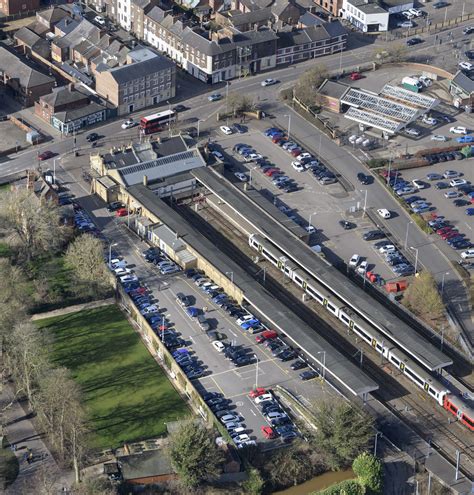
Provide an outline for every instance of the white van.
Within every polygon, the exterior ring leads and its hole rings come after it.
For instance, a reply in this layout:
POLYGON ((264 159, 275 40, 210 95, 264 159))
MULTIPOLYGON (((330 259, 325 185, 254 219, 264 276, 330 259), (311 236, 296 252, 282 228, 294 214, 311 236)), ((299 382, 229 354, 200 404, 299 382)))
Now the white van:
POLYGON ((467 259, 474 258, 474 248, 471 248, 461 253, 461 258, 463 259, 467 259))
POLYGON ((387 219, 391 218, 391 213, 386 209, 378 209, 377 212, 382 218, 387 219))

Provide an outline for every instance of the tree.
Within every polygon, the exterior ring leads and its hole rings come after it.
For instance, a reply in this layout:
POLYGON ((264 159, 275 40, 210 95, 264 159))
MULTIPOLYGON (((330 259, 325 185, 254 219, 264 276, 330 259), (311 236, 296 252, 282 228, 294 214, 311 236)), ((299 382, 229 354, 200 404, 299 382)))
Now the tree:
POLYGON ((70 455, 70 463, 74 468, 77 482, 81 479, 79 475, 85 447, 84 439, 87 433, 85 422, 85 413, 81 405, 82 397, 80 387, 72 378, 69 371, 65 368, 56 368, 51 370, 39 380, 39 389, 35 401, 35 408, 38 414, 38 419, 47 433, 51 443, 62 460, 66 460, 70 455))
POLYGON ((216 446, 213 430, 208 430, 200 423, 193 421, 187 421, 183 425, 170 435, 167 453, 171 461, 173 467, 179 476, 182 483, 186 488, 195 488, 205 481, 216 477, 219 471, 220 464, 223 462, 224 458, 222 451, 216 446))
POLYGON ((23 272, 18 266, 11 266, 9 259, 0 259, 0 337, 4 337, 11 333, 12 328, 21 320, 25 319, 29 301, 27 282, 23 272))
POLYGON ((303 73, 296 84, 294 94, 301 102, 310 107, 317 105, 319 101, 318 96, 316 91, 324 80, 328 77, 328 72, 326 66, 319 64, 314 66, 309 70, 303 73))
POLYGON ((371 494, 376 495, 383 493, 383 464, 378 458, 366 452, 363 452, 357 456, 352 465, 352 469, 357 476, 359 481, 371 494))
POLYGON ((21 322, 16 325, 8 338, 6 346, 6 350, 12 373, 17 383, 17 386, 23 389, 29 401, 34 402, 34 394, 37 388, 38 380, 49 366, 47 347, 48 343, 46 335, 38 330, 31 322, 21 322))
POLYGON ((367 414, 344 401, 334 403, 322 402, 314 412, 316 431, 311 441, 324 454, 324 461, 330 469, 337 470, 349 466, 356 456, 366 449, 373 436, 373 419, 367 414))
POLYGON ((393 63, 405 62, 407 60, 408 54, 408 50, 406 45, 401 44, 398 44, 393 46, 389 49, 390 60, 393 63))
POLYGON ((89 291, 94 295, 104 294, 110 287, 110 275, 104 261, 103 252, 103 246, 100 240, 88 234, 84 234, 73 241, 68 248, 65 257, 65 264, 72 269, 75 277, 83 290, 89 291))
POLYGON ((248 478, 242 485, 245 494, 252 495, 261 495, 265 482, 257 468, 249 468, 248 478))
POLYGON ((54 252, 61 248, 69 233, 68 227, 61 225, 58 206, 51 201, 39 200, 33 191, 25 189, 8 192, 2 195, 0 203, 0 214, 6 227, 11 229, 18 240, 25 256, 28 261, 37 255, 54 252))
POLYGON ((239 93, 235 92, 232 92, 227 95, 226 100, 226 108, 227 112, 235 116, 242 113, 251 111, 255 110, 255 104, 252 98, 244 94, 239 93))
POLYGON ((444 306, 440 295, 437 289, 436 281, 428 270, 422 272, 414 279, 405 292, 403 302, 407 308, 411 310, 417 316, 430 320, 438 320, 443 316, 444 306))
POLYGON ((310 459, 310 454, 308 446, 300 442, 295 442, 287 449, 275 451, 270 460, 265 466, 266 478, 269 479, 273 486, 282 488, 303 482, 312 477, 314 472, 314 466, 310 459))

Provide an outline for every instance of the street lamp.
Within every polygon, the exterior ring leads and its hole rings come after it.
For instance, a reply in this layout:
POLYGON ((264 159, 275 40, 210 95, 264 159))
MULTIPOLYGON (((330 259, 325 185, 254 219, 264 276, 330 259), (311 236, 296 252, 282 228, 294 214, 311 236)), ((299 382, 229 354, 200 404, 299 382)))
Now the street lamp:
POLYGON ((416 254, 415 255, 415 268, 414 266, 415 273, 415 277, 417 272, 418 255, 419 249, 414 247, 410 247, 410 249, 414 250, 416 254))
POLYGON ((197 137, 201 136, 200 135, 200 124, 201 122, 205 122, 205 120, 198 120, 197 125, 197 137))
POLYGON ((232 285, 234 281, 234 272, 232 271, 228 271, 230 272, 225 272, 225 275, 230 275, 230 277, 229 277, 231 281, 232 285))
POLYGON ((444 289, 445 283, 445 276, 449 274, 449 272, 447 272, 443 273, 443 274, 441 286, 441 298, 443 298, 444 289))
POLYGON ((377 441, 379 434, 382 438, 382 433, 377 431, 375 436, 374 451, 374 457, 376 457, 377 451, 377 441))
POLYGON ((110 243, 109 246, 109 258, 108 263, 110 268, 111 260, 112 248, 113 246, 117 246, 117 243, 110 243))
POLYGON ((312 225, 311 220, 312 220, 312 216, 317 214, 317 212, 314 212, 310 214, 309 216, 308 227, 308 231, 312 225))
POLYGON ((368 190, 366 190, 368 189, 364 190, 365 194, 363 210, 363 215, 365 218, 367 203, 368 190))
POLYGON ((325 375, 326 367, 325 363, 326 357, 326 351, 323 350, 316 353, 317 354, 323 354, 323 372, 322 377, 324 381, 325 379, 325 375))
POLYGON ((252 186, 252 174, 253 170, 254 170, 258 167, 256 166, 252 168, 249 171, 249 186, 252 186))
POLYGON ((254 354, 254 356, 256 360, 256 372, 255 385, 255 389, 259 388, 258 387, 258 378, 259 362, 258 358, 256 354, 254 354))
POLYGON ((411 223, 412 225, 412 221, 409 221, 407 224, 405 239, 405 244, 404 242, 405 251, 407 248, 408 237, 409 227, 411 223))
POLYGON ((288 139, 290 139, 291 122, 291 114, 288 114, 284 115, 284 117, 288 117, 288 139))

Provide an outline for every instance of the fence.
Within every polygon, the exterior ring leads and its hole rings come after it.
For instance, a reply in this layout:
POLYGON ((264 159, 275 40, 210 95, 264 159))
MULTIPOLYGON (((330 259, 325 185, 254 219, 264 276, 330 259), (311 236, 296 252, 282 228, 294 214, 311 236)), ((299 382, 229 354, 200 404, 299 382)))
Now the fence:
MULTIPOLYGON (((450 19, 445 21, 432 24, 428 26, 410 29, 408 31, 410 36, 417 35, 425 33, 430 34, 435 34, 448 29, 457 27, 460 23, 469 20, 474 19, 474 13, 468 13, 464 15, 454 19, 450 19)), ((403 39, 407 37, 407 33, 398 31, 388 35, 387 31, 387 34, 385 38, 386 41, 391 41, 403 39)))

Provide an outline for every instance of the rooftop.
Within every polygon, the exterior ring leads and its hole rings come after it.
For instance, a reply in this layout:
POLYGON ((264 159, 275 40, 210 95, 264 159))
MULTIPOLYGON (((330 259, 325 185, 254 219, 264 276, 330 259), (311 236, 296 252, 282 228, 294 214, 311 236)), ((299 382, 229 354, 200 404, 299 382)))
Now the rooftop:
MULTIPOLYGON (((109 71, 113 78, 120 84, 142 78, 153 73, 169 69, 175 66, 173 62, 163 56, 155 54, 154 57, 144 60, 114 68, 109 71)), ((128 56, 130 56, 129 52, 128 56)))
POLYGON ((458 71, 455 75, 451 82, 453 85, 453 83, 457 86, 461 88, 468 94, 473 94, 474 92, 474 79, 472 79, 461 71, 458 71))
POLYGON ((29 66, 14 53, 10 52, 4 45, 0 43, 0 71, 5 73, 10 78, 19 80, 21 87, 29 88, 55 82, 54 78, 48 76, 29 66))
POLYGON ((324 286, 331 290, 346 304, 351 307, 358 307, 357 312, 378 329, 390 334, 392 339, 404 350, 414 356, 430 370, 436 370, 453 363, 444 354, 417 334, 414 329, 397 317, 378 301, 370 297, 358 286, 317 255, 306 245, 298 240, 296 236, 274 219, 272 215, 262 210, 248 195, 225 180, 209 167, 192 171, 193 175, 224 202, 231 206, 236 213, 254 226, 256 232, 270 239, 273 243, 291 259, 319 281, 324 286))
POLYGON ((387 13, 387 11, 381 7, 381 6, 376 3, 369 3, 368 4, 366 0, 349 0, 348 3, 349 3, 356 8, 362 12, 366 14, 376 14, 387 13))
POLYGON ((161 450, 150 450, 139 454, 126 456, 118 457, 118 462, 121 470, 122 476, 125 481, 129 480, 152 477, 157 476, 174 473, 173 469, 168 458, 163 453, 161 450))
POLYGON ((340 99, 350 89, 349 85, 339 82, 326 79, 321 85, 318 90, 318 93, 324 96, 340 99))
POLYGON ((95 102, 92 102, 79 108, 69 110, 55 113, 54 116, 55 117, 62 122, 66 123, 67 122, 76 120, 96 113, 102 111, 103 111, 107 108, 95 102))
POLYGON ((71 85, 68 86, 56 88, 50 93, 39 98, 41 101, 53 107, 73 103, 81 100, 88 99, 88 96, 77 90, 71 85))

